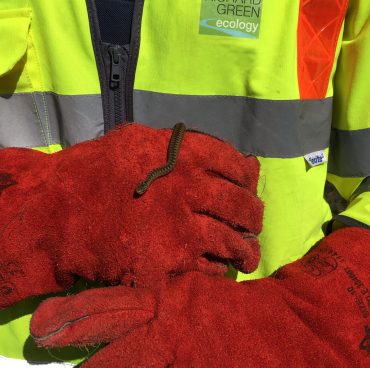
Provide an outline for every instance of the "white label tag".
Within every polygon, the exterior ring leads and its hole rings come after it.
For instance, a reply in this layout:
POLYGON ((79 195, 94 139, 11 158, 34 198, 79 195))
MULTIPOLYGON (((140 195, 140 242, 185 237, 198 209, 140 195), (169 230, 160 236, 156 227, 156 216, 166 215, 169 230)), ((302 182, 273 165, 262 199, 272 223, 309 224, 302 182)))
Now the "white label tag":
POLYGON ((308 154, 304 156, 306 160, 309 164, 312 167, 316 166, 321 165, 327 162, 327 159, 324 151, 323 150, 321 151, 316 151, 308 154))

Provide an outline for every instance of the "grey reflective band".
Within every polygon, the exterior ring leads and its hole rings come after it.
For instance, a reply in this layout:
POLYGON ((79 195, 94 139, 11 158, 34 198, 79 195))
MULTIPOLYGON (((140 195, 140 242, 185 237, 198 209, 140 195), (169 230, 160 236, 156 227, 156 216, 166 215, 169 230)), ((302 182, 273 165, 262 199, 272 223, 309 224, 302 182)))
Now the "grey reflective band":
POLYGON ((67 146, 86 140, 91 139, 103 134, 104 130, 101 95, 59 95, 49 92, 36 92, 34 93, 22 93, 4 96, 0 96, 0 147, 7 147, 11 146, 24 147, 30 147, 45 146, 53 144, 60 144, 67 146))
POLYGON ((370 128, 350 131, 341 130, 333 128, 331 133, 330 148, 331 148, 330 155, 329 165, 328 169, 330 173, 343 177, 366 177, 370 175, 370 128))
POLYGON ((242 97, 226 96, 201 96, 168 94, 136 90, 134 94, 134 120, 156 127, 171 127, 175 122, 180 121, 184 122, 188 128, 195 128, 224 139, 235 145, 239 150, 264 157, 289 158, 302 156, 309 153, 327 148, 329 145, 331 121, 332 99, 316 100, 266 100, 242 97))
POLYGON ((366 177, 368 178, 365 178, 354 192, 351 197, 351 201, 352 200, 359 195, 366 192, 370 192, 370 176, 366 177))
POLYGON ((368 224, 366 224, 355 219, 351 218, 347 216, 341 215, 337 215, 339 216, 335 216, 334 219, 348 226, 354 227, 358 227, 370 230, 370 225, 368 224))
MULTIPOLYGON (((166 94, 138 90, 134 92, 134 117, 136 121, 155 127, 172 127, 175 122, 182 121, 189 127, 198 129, 220 137, 231 142, 242 151, 253 153, 260 156, 282 158, 297 157, 326 148, 329 144, 332 99, 316 100, 267 100, 228 96, 199 96, 166 94)), ((0 147, 21 146, 25 147, 46 146, 52 144, 60 144, 67 146, 102 135, 104 131, 101 95, 76 95, 72 96, 35 92, 0 97, 0 147)))
MULTIPOLYGON (((155 127, 172 127, 175 121, 183 121, 189 127, 198 129, 220 137, 231 142, 240 150, 265 157, 280 158, 299 157, 311 152, 321 150, 329 146, 332 99, 316 100, 299 100, 279 101, 227 96, 205 96, 175 95, 136 90, 134 94, 134 117, 136 121, 155 127)), ((59 95, 49 92, 37 92, 0 96, 0 147, 16 146, 25 147, 46 146, 52 144, 60 144, 67 146, 99 136, 104 133, 104 128, 101 95, 59 95)), ((329 172, 342 177, 366 177, 370 175, 370 129, 351 131, 331 129, 329 172)))

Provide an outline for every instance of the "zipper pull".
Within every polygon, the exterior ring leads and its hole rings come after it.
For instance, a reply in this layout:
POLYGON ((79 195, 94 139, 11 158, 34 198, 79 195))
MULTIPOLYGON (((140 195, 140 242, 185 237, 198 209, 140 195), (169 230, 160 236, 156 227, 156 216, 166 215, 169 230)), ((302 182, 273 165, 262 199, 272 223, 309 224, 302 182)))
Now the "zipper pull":
POLYGON ((117 88, 119 85, 122 78, 123 68, 123 54, 122 49, 118 46, 113 46, 108 49, 111 59, 110 83, 110 88, 117 88))

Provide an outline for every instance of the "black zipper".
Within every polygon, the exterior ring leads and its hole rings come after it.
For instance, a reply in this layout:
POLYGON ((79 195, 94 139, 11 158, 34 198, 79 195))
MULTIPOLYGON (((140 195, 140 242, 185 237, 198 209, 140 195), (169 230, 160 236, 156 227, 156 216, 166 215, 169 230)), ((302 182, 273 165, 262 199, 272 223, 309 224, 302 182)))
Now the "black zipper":
POLYGON ((113 93, 113 108, 112 117, 114 125, 119 123, 125 120, 124 99, 124 89, 125 65, 127 57, 127 53, 125 49, 117 45, 108 47, 108 52, 110 56, 110 69, 109 88, 113 93))
POLYGON ((91 36, 97 65, 101 88, 104 117, 104 131, 107 132, 113 128, 117 124, 126 121, 132 122, 134 118, 133 103, 133 92, 135 75, 140 44, 140 37, 142 13, 144 4, 144 0, 136 0, 132 22, 131 31, 131 39, 129 45, 119 45, 111 43, 102 42, 100 35, 99 21, 94 0, 86 0, 90 24, 91 36))
POLYGON ((134 121, 133 95, 134 89, 134 84, 137 64, 139 53, 140 46, 141 26, 144 4, 145 0, 135 0, 135 4, 133 17, 131 31, 131 36, 127 67, 126 71, 125 84, 125 90, 126 96, 125 101, 126 121, 130 122, 134 121))

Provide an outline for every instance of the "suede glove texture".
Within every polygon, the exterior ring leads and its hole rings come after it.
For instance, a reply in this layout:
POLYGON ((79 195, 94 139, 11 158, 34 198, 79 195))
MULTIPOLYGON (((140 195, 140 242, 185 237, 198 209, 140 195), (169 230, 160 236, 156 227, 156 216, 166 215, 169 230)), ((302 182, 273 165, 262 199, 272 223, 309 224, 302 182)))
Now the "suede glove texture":
POLYGON ((135 124, 126 124, 97 140, 85 142, 51 155, 27 149, 12 148, 0 150, 0 308, 4 308, 29 296, 64 290, 73 284, 77 276, 113 284, 148 286, 162 279, 191 270, 197 270, 212 274, 224 274, 228 261, 243 272, 252 272, 259 262, 259 246, 256 236, 261 230, 263 204, 256 196, 259 167, 258 161, 252 156, 245 156, 223 141, 200 133, 186 132, 181 146, 177 164, 171 173, 156 180, 143 196, 135 196, 135 188, 152 170, 165 164, 172 130, 158 130, 135 124))
POLYGON ((157 288, 140 288, 134 289, 122 286, 85 291, 78 295, 64 298, 53 298, 43 302, 33 316, 31 323, 31 332, 38 344, 47 347, 95 344, 105 342, 110 343, 85 363, 82 368, 135 367, 251 367, 301 367, 345 367, 368 368, 370 363, 370 259, 369 254, 370 230, 352 228, 337 231, 325 239, 300 260, 283 267, 272 278, 238 283, 222 278, 216 278, 197 272, 191 272, 168 281, 157 288))

